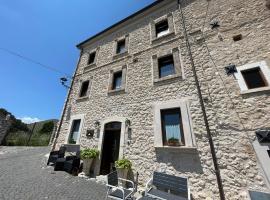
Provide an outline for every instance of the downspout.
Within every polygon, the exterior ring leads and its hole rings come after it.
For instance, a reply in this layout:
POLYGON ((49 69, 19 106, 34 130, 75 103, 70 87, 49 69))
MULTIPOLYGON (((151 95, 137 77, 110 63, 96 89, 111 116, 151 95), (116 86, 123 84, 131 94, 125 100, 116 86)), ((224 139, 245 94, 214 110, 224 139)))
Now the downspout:
POLYGON ((71 94, 75 79, 79 66, 81 60, 82 52, 83 52, 81 49, 80 54, 80 56, 77 63, 76 69, 73 75, 72 80, 68 93, 65 103, 64 108, 62 112, 61 118, 59 124, 56 134, 52 148, 52 150, 55 150, 56 145, 58 137, 59 137, 60 131, 64 120, 65 112, 66 112, 68 103, 70 99, 71 94))
POLYGON ((225 196, 219 167, 217 160, 215 149, 210 129, 205 107, 204 102, 202 97, 202 93, 199 82, 197 74, 196 69, 194 62, 190 44, 187 32, 184 15, 183 13, 182 6, 180 0, 176 0, 178 1, 179 10, 182 18, 182 25, 184 30, 184 34, 186 41, 187 48, 191 63, 192 69, 194 76, 196 86, 198 93, 200 104, 202 109, 203 117, 207 133, 208 140, 210 147, 212 157, 216 176, 219 190, 220 198, 221 200, 225 200, 225 196))

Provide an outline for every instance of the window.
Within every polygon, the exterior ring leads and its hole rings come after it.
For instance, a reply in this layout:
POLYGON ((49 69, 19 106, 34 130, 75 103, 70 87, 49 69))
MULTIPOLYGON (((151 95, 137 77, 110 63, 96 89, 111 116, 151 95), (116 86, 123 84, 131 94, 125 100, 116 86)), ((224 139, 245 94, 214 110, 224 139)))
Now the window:
POLYGON ((83 97, 87 96, 88 92, 89 85, 89 81, 84 81, 81 86, 81 88, 80 92, 79 97, 83 97))
POLYGON ((268 155, 270 158, 270 150, 267 150, 268 155))
POLYGON ((184 145, 184 137, 182 125, 182 120, 181 115, 180 108, 174 108, 176 109, 171 109, 161 110, 161 117, 162 131, 163 145, 168 146, 177 146, 184 145))
POLYGON ((177 100, 172 100, 164 102, 155 102, 154 105, 154 146, 157 148, 162 148, 171 149, 171 147, 178 149, 188 149, 192 151, 196 149, 196 144, 195 137, 192 130, 192 122, 190 113, 189 108, 190 100, 186 99, 175 99, 177 100))
POLYGON ((112 90, 117 90, 121 89, 122 85, 122 71, 118 71, 120 72, 117 72, 113 74, 113 81, 112 90))
POLYGON ((245 64, 247 65, 238 66, 236 67, 237 73, 234 73, 235 78, 236 78, 240 88, 241 92, 241 94, 245 94, 257 92, 261 92, 270 90, 270 85, 269 87, 270 79, 270 69, 267 62, 265 61, 260 61, 260 62, 245 64))
POLYGON ((93 52, 89 54, 88 65, 95 63, 96 52, 93 52))
POLYGON ((68 139, 68 143, 71 144, 76 144, 79 138, 79 134, 81 121, 80 119, 76 120, 73 121, 71 131, 68 139))
POLYGON ((109 81, 108 89, 108 93, 109 95, 122 94, 124 91, 125 93, 126 79, 127 69, 127 65, 123 65, 125 66, 115 68, 115 69, 110 70, 109 81))
POLYGON ((156 33, 156 37, 160 37, 169 33, 169 27, 168 20, 163 20, 165 21, 162 21, 158 23, 155 25, 156 33))
POLYGON ((172 55, 168 55, 170 56, 163 57, 159 59, 158 60, 159 74, 159 78, 165 77, 171 75, 175 74, 174 64, 173 57, 172 55))
POLYGON ((263 87, 267 86, 267 83, 263 74, 260 68, 260 67, 250 69, 241 71, 243 77, 248 88, 248 89, 252 89, 256 88, 263 87))
POLYGON ((125 39, 118 41, 117 44, 116 53, 119 54, 126 52, 126 44, 125 39))

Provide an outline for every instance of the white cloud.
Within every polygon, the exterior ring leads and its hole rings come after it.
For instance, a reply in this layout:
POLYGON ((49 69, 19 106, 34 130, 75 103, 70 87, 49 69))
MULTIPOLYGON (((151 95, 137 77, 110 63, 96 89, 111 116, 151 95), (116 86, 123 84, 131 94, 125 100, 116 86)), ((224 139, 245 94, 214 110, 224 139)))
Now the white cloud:
POLYGON ((41 119, 29 117, 23 117, 18 119, 22 120, 21 121, 27 124, 29 124, 41 121, 41 119))

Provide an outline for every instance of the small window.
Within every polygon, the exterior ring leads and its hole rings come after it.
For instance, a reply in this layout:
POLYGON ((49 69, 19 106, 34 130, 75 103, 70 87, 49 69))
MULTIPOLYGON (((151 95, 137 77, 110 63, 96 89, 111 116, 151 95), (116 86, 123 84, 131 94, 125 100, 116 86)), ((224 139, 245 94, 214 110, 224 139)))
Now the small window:
POLYGON ((256 88, 263 87, 267 86, 267 83, 263 74, 260 68, 260 67, 250 69, 241 71, 243 77, 248 88, 248 89, 252 89, 256 88))
POLYGON ((168 20, 163 20, 165 21, 162 21, 158 23, 155 25, 156 31, 156 37, 160 37, 169 33, 169 27, 168 20))
POLYGON ((168 146, 177 146, 184 145, 184 137, 182 125, 182 120, 180 108, 175 108, 173 109, 161 110, 161 117, 162 131, 163 145, 168 146))
POLYGON ((127 50, 126 49, 125 39, 123 40, 121 40, 117 42, 117 46, 116 53, 119 54, 123 53, 127 50))
POLYGON ((113 81, 112 90, 116 90, 121 89, 122 85, 122 71, 120 71, 113 74, 113 81))
POLYGON ((270 158, 270 150, 267 150, 268 155, 270 158))
POLYGON ((165 77, 171 75, 175 74, 174 62, 173 57, 172 55, 168 55, 170 56, 163 57, 159 59, 158 60, 159 74, 159 78, 165 77))
POLYGON ((96 52, 91 52, 93 53, 90 53, 88 61, 88 65, 93 64, 95 62, 96 52))
POLYGON ((84 81, 82 84, 80 93, 79 97, 83 97, 87 96, 88 92, 89 85, 89 81, 84 81))
POLYGON ((70 135, 68 141, 69 144, 76 144, 77 140, 78 140, 80 127, 81 120, 80 119, 78 120, 74 120, 72 126, 70 135))

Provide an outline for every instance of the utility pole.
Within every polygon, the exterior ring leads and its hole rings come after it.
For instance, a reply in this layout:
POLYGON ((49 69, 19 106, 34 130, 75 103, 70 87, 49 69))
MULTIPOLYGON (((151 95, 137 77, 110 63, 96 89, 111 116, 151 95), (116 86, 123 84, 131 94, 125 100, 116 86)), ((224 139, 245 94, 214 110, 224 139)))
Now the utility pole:
POLYGON ((179 9, 182 19, 182 25, 184 30, 185 40, 186 38, 186 43, 192 67, 193 75, 194 73, 195 82, 198 93, 200 104, 202 109, 203 117, 207 133, 208 140, 210 147, 211 152, 217 180, 220 197, 221 200, 225 200, 225 196, 223 186, 219 168, 216 155, 215 148, 212 137, 206 112, 206 108, 205 107, 199 82, 193 57, 189 40, 186 27, 185 20, 182 8, 181 1, 182 0, 176 0, 178 1, 179 9))
POLYGON ((30 132, 30 134, 29 138, 27 142, 27 146, 28 146, 30 141, 33 134, 34 128, 35 130, 36 123, 37 122, 35 122, 30 132))

